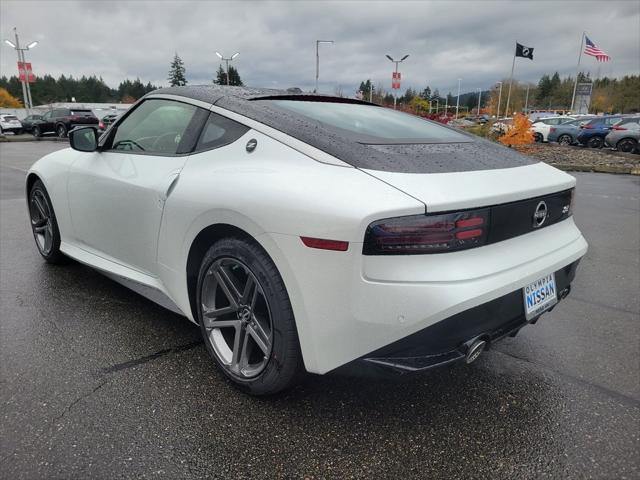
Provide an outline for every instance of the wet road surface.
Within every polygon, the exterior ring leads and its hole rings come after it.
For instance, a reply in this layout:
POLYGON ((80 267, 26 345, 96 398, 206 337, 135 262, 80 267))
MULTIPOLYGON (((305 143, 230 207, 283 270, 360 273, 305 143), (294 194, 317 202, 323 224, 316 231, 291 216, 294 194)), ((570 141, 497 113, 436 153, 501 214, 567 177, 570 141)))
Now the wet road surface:
POLYGON ((33 243, 26 214, 23 189, 24 172, 37 157, 65 145, 43 142, 0 145, 0 478, 272 478, 639 478, 640 470, 640 177, 579 173, 575 217, 591 246, 580 267, 572 294, 552 312, 514 338, 506 339, 470 366, 455 366, 396 381, 377 381, 329 376, 308 378, 302 385, 271 399, 253 399, 234 390, 215 369, 204 348, 198 328, 83 265, 49 266, 41 260, 33 243))

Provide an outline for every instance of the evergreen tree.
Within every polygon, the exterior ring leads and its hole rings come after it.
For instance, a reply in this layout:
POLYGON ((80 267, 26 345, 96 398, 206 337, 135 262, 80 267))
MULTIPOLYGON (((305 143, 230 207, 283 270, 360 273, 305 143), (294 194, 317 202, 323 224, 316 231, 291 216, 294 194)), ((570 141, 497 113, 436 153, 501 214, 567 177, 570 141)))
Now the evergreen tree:
MULTIPOLYGON (((237 69, 231 65, 229 67, 229 85, 234 86, 242 86, 244 85, 239 74, 237 69)), ((216 73, 216 77, 212 82, 219 85, 227 85, 227 74, 220 64, 216 73)))
POLYGON ((176 52, 173 61, 171 62, 168 79, 170 83, 170 86, 186 86, 187 82, 185 75, 186 71, 182 60, 176 52))
POLYGON ((431 90, 429 86, 426 86, 420 94, 420 97, 426 100, 430 100, 431 98, 431 90))
POLYGON ((359 91, 362 93, 362 99, 368 101, 370 97, 370 92, 373 93, 372 91, 373 87, 372 83, 369 78, 365 81, 360 83, 359 91))
POLYGON ((221 85, 225 85, 227 84, 226 77, 226 73, 223 68, 220 64, 219 67, 217 71, 216 72, 216 78, 214 78, 213 83, 216 84, 221 85))

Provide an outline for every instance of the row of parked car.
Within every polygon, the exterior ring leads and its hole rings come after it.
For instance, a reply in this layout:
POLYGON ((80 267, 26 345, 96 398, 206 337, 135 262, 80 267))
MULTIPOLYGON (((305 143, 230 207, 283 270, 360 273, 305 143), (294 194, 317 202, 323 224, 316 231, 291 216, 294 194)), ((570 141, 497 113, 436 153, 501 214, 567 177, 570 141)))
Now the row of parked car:
POLYGON ((565 145, 581 145, 592 148, 611 147, 623 152, 639 152, 638 147, 640 140, 640 116, 609 115, 605 116, 582 116, 578 117, 566 116, 540 118, 533 122, 532 129, 536 142, 555 142, 565 145))
POLYGON ((41 115, 29 115, 21 121, 14 115, 6 114, 0 115, 0 133, 11 132, 15 134, 30 133, 37 137, 54 132, 59 137, 66 137, 69 131, 78 126, 96 125, 100 131, 104 131, 118 118, 119 114, 109 114, 103 117, 99 120, 95 115, 92 110, 80 108, 75 109, 59 108, 47 112, 41 115))

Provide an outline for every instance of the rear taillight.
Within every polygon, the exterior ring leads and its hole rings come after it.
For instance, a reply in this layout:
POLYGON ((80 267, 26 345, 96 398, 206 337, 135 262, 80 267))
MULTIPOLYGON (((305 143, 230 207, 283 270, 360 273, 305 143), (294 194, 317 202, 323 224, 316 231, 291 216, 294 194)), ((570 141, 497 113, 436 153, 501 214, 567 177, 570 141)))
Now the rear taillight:
POLYGON ((98 125, 100 129, 105 129, 105 125, 101 120, 98 125))
POLYGON ((588 125, 584 125, 579 128, 588 129, 592 129, 595 127, 591 125, 586 124, 588 125))
POLYGON ((550 130, 551 134, 552 133, 556 131, 556 128, 555 127, 551 127, 550 130))
POLYGON ((615 125, 610 128, 613 130, 623 131, 627 130, 627 129, 621 126, 615 126, 615 125))
POLYGON ((476 210, 436 215, 416 215, 386 219, 374 222, 368 226, 365 236, 363 248, 363 255, 398 255, 440 253, 468 249, 486 244, 489 224, 489 209, 476 210))

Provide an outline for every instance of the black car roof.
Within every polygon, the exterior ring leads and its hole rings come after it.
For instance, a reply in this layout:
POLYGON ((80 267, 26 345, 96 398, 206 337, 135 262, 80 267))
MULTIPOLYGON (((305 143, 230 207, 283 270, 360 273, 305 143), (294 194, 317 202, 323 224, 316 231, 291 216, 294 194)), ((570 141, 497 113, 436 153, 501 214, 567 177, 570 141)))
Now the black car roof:
POLYGON ((344 132, 300 114, 280 108, 266 100, 287 100, 359 104, 385 108, 359 100, 313 93, 303 93, 284 90, 211 85, 200 86, 169 87, 153 91, 148 95, 161 94, 175 95, 201 101, 230 111, 267 125, 323 151, 357 168, 396 172, 419 173, 453 172, 507 168, 532 164, 537 162, 516 152, 474 135, 464 133, 465 143, 453 143, 382 145, 371 145, 360 143, 344 132))

